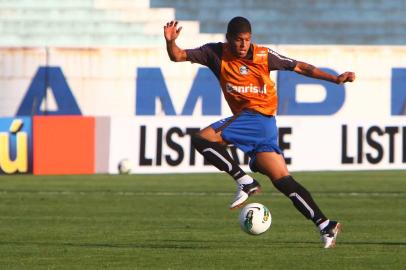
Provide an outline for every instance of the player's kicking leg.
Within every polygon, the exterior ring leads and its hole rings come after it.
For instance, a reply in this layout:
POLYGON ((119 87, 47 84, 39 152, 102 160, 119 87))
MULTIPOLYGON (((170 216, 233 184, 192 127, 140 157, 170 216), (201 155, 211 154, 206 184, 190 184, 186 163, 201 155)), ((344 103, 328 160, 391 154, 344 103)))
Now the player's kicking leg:
POLYGON ((252 167, 253 171, 258 171, 268 176, 276 188, 290 199, 298 211, 302 213, 306 218, 312 220, 315 225, 319 228, 322 240, 325 248, 331 248, 335 246, 337 236, 341 228, 341 224, 336 221, 330 221, 319 208, 308 191, 290 175, 287 169, 285 161, 282 155, 274 152, 264 152, 262 153, 257 153, 255 163, 252 164, 256 167, 252 167))
POLYGON ((207 127, 198 133, 192 136, 192 145, 204 156, 206 160, 220 170, 227 172, 230 176, 234 178, 237 184, 237 191, 234 199, 230 205, 230 209, 238 208, 244 204, 248 197, 256 193, 260 192, 261 187, 259 183, 241 169, 237 162, 234 161, 227 151, 220 134, 210 127, 207 127))

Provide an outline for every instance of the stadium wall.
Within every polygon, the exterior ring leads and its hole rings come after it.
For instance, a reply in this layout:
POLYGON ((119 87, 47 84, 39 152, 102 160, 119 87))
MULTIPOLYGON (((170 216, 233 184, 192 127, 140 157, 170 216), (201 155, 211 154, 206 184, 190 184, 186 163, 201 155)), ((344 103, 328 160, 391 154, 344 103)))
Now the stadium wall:
MULTIPOLYGON (((203 172, 217 171, 211 166, 205 165, 200 155, 191 148, 190 134, 223 117, 230 116, 230 112, 221 94, 215 78, 207 68, 187 63, 173 63, 168 60, 165 50, 146 49, 99 48, 85 49, 53 48, 1 48, 0 56, 0 173, 64 174, 117 173, 117 163, 124 158, 131 160, 134 173, 203 172)), ((406 47, 387 46, 271 46, 277 51, 284 55, 316 65, 336 74, 349 70, 356 72, 358 81, 340 86, 299 76, 292 72, 271 73, 278 85, 280 106, 278 120, 281 145, 291 170, 347 170, 370 169, 405 169, 406 163, 406 47)), ((231 148, 231 153, 243 164, 247 164, 247 157, 231 148)))

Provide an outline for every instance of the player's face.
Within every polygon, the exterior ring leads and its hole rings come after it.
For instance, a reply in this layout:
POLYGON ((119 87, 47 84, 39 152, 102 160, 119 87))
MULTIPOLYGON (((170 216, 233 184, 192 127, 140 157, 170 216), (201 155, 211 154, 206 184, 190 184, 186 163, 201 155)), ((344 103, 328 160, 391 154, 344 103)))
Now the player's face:
POLYGON ((247 54, 251 44, 251 33, 247 32, 245 33, 240 33, 235 36, 231 36, 227 37, 229 43, 232 51, 235 56, 240 58, 244 58, 247 54))

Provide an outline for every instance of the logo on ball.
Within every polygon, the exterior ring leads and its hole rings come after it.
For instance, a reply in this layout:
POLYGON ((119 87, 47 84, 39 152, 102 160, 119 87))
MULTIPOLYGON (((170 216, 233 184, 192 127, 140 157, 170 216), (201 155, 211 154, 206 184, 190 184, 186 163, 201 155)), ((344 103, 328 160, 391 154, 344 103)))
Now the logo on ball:
POLYGON ((240 225, 243 231, 249 234, 256 235, 261 234, 265 232, 269 229, 271 225, 272 219, 271 213, 267 207, 259 203, 252 203, 247 205, 241 210, 239 218, 240 225))

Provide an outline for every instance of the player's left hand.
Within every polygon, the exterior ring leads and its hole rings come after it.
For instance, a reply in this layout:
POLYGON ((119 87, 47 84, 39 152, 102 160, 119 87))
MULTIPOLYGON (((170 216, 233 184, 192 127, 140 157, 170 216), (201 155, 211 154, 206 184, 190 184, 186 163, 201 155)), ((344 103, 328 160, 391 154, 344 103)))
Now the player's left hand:
POLYGON ((356 78, 355 73, 353 72, 345 72, 343 73, 337 77, 337 84, 342 84, 348 82, 353 82, 356 78))

